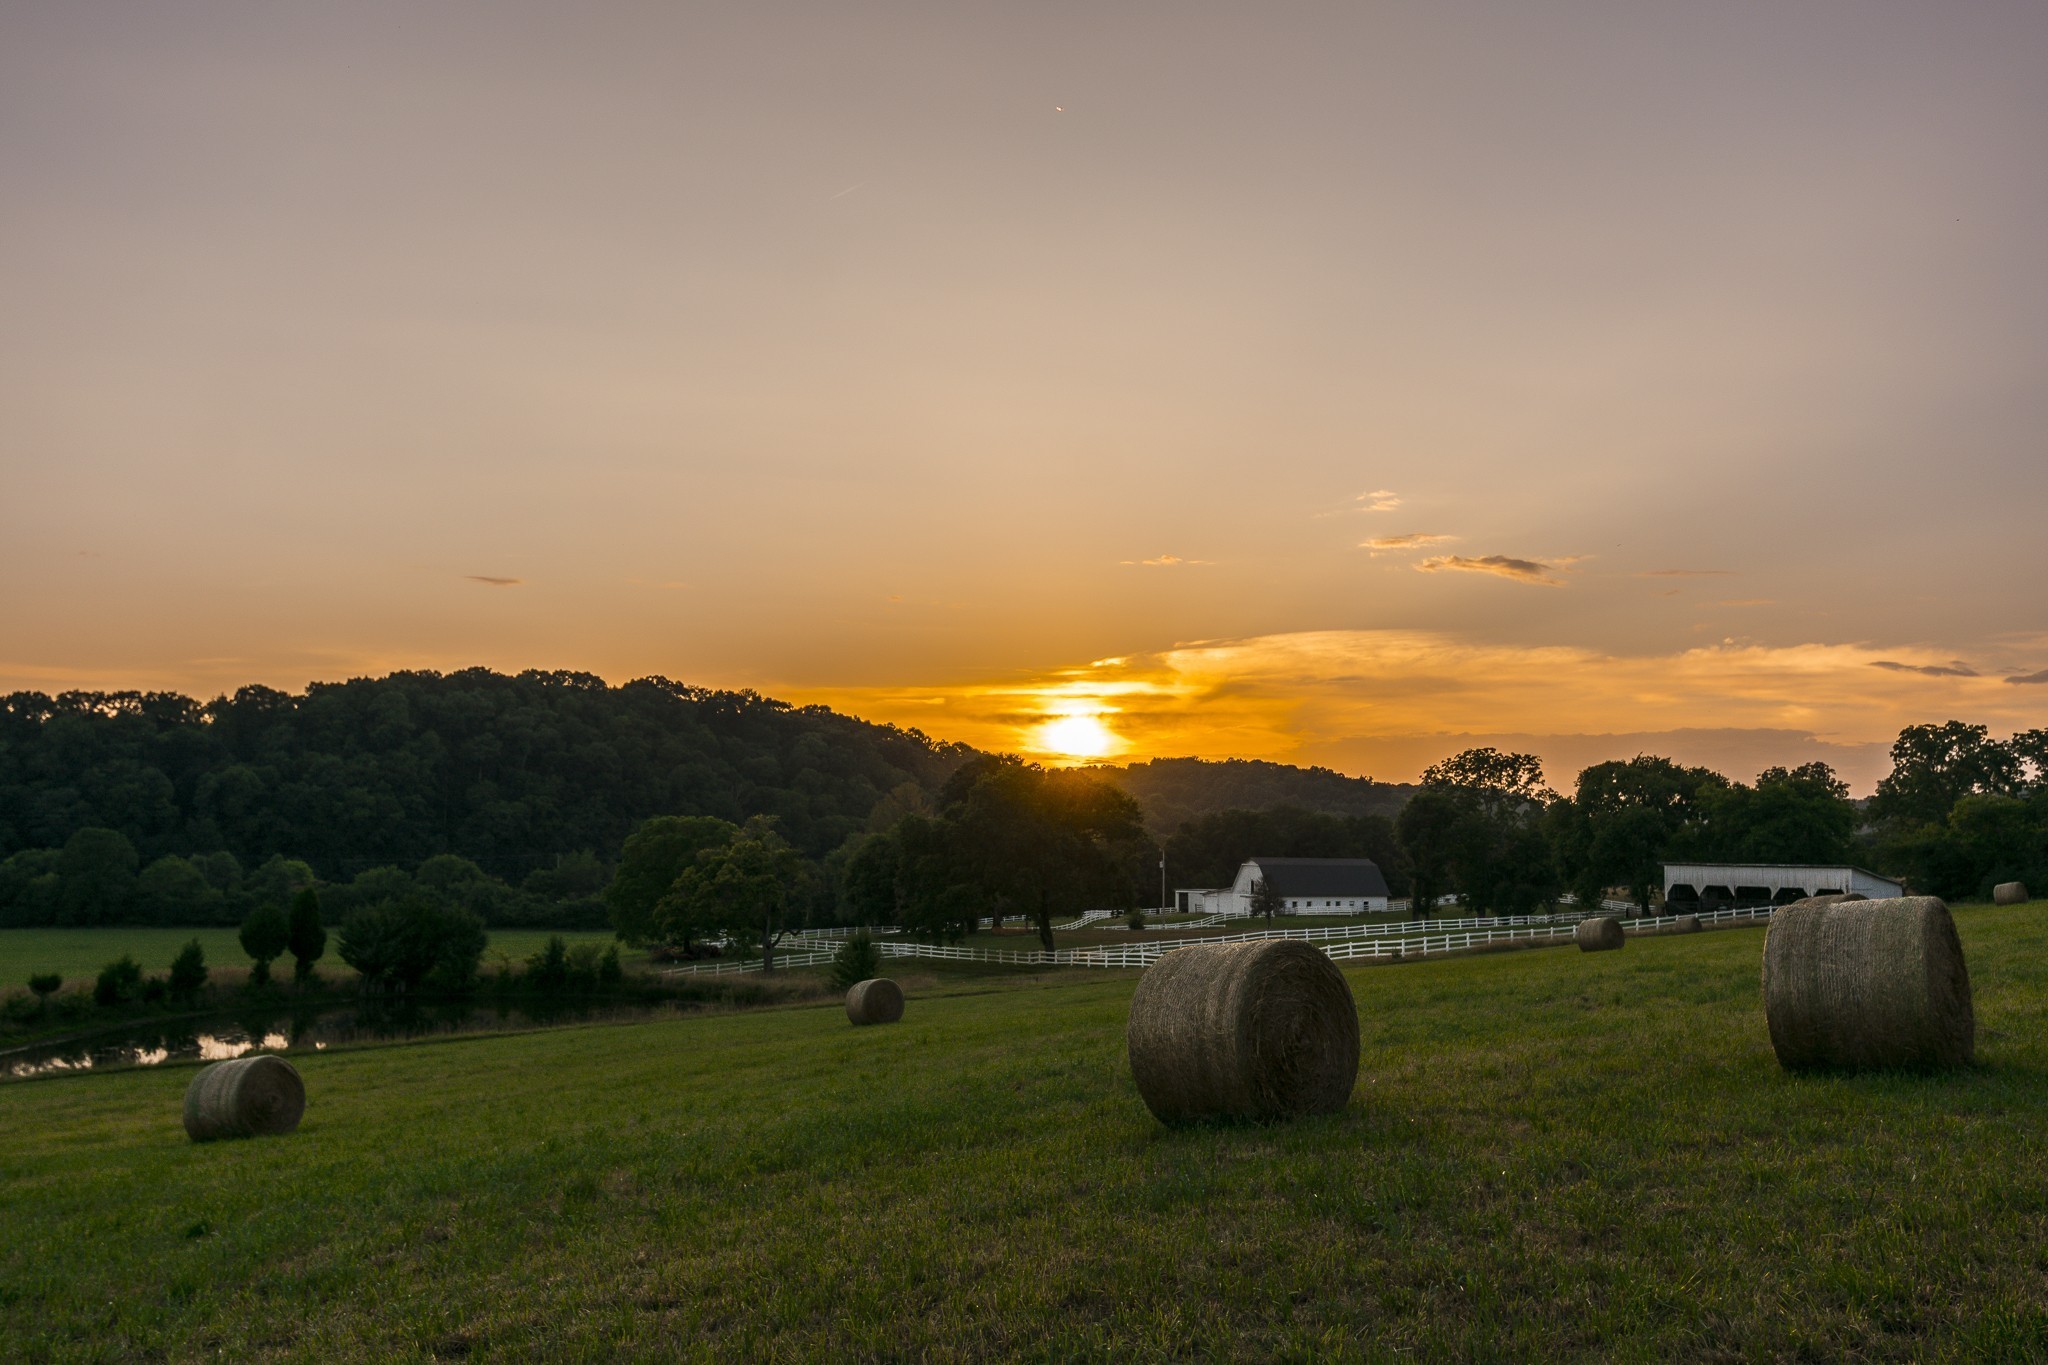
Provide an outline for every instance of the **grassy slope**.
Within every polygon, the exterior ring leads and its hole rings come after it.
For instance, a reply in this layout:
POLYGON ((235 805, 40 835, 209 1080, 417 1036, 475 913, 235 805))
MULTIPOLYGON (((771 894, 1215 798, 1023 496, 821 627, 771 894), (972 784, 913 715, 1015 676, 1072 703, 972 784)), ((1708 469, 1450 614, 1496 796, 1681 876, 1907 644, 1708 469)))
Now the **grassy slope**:
MULTIPOLYGON (((0 929, 0 991, 23 986, 31 973, 55 970, 71 981, 90 982, 104 964, 128 952, 146 972, 165 971, 185 943, 196 937, 201 943, 209 966, 246 969, 250 964, 233 928, 173 928, 117 927, 105 928, 0 929)), ((539 948, 550 935, 546 930, 493 930, 485 958, 501 949, 518 961, 539 948)), ((330 928, 328 952, 320 961, 321 970, 329 975, 349 972, 335 952, 334 933, 330 928)), ((614 941, 608 931, 564 931, 562 935, 568 943, 614 941)), ((285 957, 277 970, 288 976, 292 959, 285 957)))
POLYGON ((1131 975, 919 1000, 895 1027, 855 1031, 830 1007, 334 1053, 300 1059, 312 1102, 296 1137, 192 1147, 177 1126, 187 1068, 29 1082, 0 1089, 0 1356, 367 1359, 412 1355, 1051 1358, 1549 1357, 1589 1353, 1634 1358, 2028 1356, 2048 1349, 2048 1167, 2038 1135, 2048 1117, 2048 924, 2038 907, 1960 914, 1979 1005, 1980 1067, 1955 1077, 1792 1078, 1773 1064, 1757 1000, 1757 929, 1633 941, 1619 954, 1546 950, 1352 970, 1366 1050, 1358 1094, 1345 1115, 1286 1126, 1161 1129, 1138 1103, 1121 1054, 1131 975))

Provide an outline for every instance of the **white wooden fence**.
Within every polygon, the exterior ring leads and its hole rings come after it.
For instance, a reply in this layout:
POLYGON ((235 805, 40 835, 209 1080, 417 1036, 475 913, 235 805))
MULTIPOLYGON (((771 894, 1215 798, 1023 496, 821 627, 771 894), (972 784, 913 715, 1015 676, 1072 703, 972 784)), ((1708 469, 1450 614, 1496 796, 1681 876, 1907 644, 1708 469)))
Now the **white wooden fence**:
MULTIPOLYGON (((1185 946, 1273 939, 1295 939, 1311 943, 1336 960, 1401 958, 1460 951, 1513 941, 1568 942, 1584 914, 1477 918, 1459 920, 1296 929, 1279 928, 1221 936, 1155 940, 1050 951, 986 949, 902 941, 876 942, 882 957, 985 962, 1011 965, 1144 968, 1166 953, 1185 946)), ((669 969, 662 974, 670 976, 760 971, 761 960, 702 962, 669 969)), ((1729 924, 1770 919, 1774 906, 1699 912, 1701 924, 1729 924)), ((816 966, 833 960, 836 949, 777 952, 774 961, 784 967, 816 966)), ((1625 919, 1623 929, 1635 932, 1670 930, 1673 916, 1625 919)))

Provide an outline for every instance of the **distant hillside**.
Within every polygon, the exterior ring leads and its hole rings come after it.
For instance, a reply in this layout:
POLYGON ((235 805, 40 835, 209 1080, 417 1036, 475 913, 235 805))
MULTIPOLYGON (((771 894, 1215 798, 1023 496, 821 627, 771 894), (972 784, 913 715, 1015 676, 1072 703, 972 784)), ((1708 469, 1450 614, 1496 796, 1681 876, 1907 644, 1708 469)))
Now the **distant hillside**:
POLYGON ((1225 810, 1262 810, 1280 805, 1335 815, 1378 815, 1393 818, 1415 787, 1347 776, 1322 767, 1303 768, 1260 760, 1172 758, 1135 763, 1126 766, 1102 765, 1093 769, 1123 788, 1143 806, 1148 827, 1158 836, 1167 836, 1191 820, 1225 810))
POLYGON ((226 850, 250 868, 277 854, 307 860, 322 877, 336 880, 384 863, 410 867, 438 854, 457 854, 512 880, 582 849, 609 859, 639 821, 656 814, 706 814, 739 821, 760 813, 777 816, 788 839, 820 857, 863 828, 882 800, 905 786, 932 793, 974 750, 808 706, 647 678, 613 687, 591 674, 530 671, 512 676, 471 668, 447 675, 423 671, 310 686, 302 696, 255 685, 206 703, 172 693, 17 693, 0 700, 0 854, 60 847, 81 828, 108 827, 124 835, 143 859, 226 850))

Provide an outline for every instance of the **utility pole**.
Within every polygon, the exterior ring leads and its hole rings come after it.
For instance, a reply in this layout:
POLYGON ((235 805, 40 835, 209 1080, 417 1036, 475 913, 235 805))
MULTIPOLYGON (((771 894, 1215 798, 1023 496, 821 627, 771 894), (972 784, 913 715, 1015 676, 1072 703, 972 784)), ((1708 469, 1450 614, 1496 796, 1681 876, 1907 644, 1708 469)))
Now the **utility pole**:
POLYGON ((1168 913, 1166 862, 1164 852, 1162 847, 1159 862, 1161 891, 1160 898, 1160 911, 1162 915, 1168 913))

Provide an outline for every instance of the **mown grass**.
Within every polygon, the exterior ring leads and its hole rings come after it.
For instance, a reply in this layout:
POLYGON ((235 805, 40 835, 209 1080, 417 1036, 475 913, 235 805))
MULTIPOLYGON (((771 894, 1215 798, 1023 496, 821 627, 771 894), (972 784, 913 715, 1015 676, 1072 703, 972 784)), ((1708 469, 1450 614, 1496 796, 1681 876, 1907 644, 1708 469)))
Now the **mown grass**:
MULTIPOLYGON (((90 982, 105 964, 129 953, 146 972, 164 972, 187 941, 199 939, 210 968, 245 969, 251 965, 233 928, 94 927, 14 929, 0 930, 0 991, 24 986, 30 974, 55 971, 71 982, 90 982)), ((485 955, 487 964, 493 952, 502 951, 518 962, 544 945, 551 930, 492 930, 485 955)), ((338 958, 331 928, 328 949, 318 965, 324 976, 352 976, 352 972, 338 958)), ((611 943, 614 937, 605 931, 560 931, 567 942, 611 943)), ((292 961, 287 955, 276 967, 280 974, 289 976, 292 961)))
POLYGON ((11 1359, 729 1358, 816 1359, 2037 1358, 2048 1352, 2047 929, 2039 907, 1961 912, 1979 1016, 1979 1067, 1957 1076, 1788 1077, 1774 1065, 1758 1003, 1759 929, 1633 940, 1618 954, 1549 949, 1351 970, 1366 1050, 1357 1095, 1344 1115, 1288 1125, 1162 1129, 1136 1099, 1121 1053, 1132 974, 917 998, 901 1025, 856 1031, 830 1006, 322 1054, 299 1059, 311 1100, 296 1136, 195 1148, 177 1126, 187 1068, 32 1081, 0 1088, 0 1357, 11 1359))

